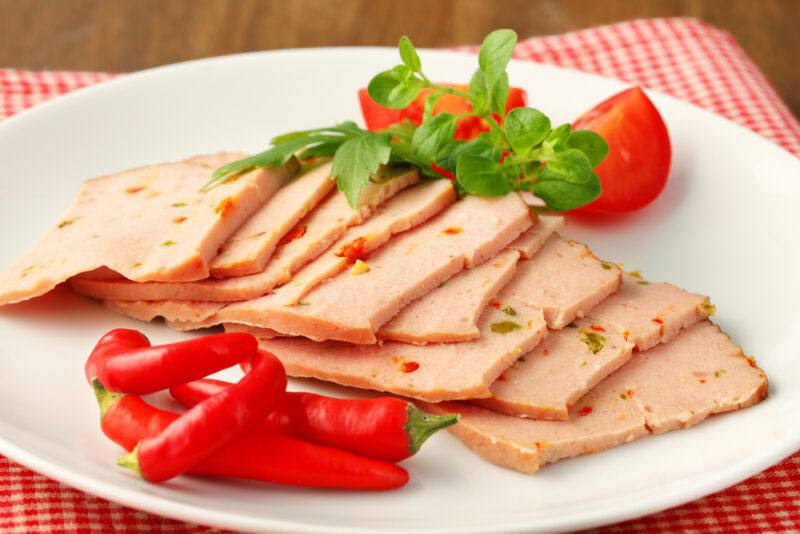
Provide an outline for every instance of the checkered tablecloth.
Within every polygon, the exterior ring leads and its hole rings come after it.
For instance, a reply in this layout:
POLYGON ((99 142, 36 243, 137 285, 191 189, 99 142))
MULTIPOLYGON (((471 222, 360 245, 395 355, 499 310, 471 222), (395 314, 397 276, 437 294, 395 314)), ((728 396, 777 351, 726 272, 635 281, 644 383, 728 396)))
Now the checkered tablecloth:
MULTIPOLYGON (((658 19, 633 21, 566 34, 528 39, 520 43, 515 54, 517 58, 560 65, 605 75, 668 93, 713 111, 751 129, 793 153, 800 156, 800 124, 760 72, 728 33, 692 19, 658 19)), ((199 533, 213 530, 140 512, 82 493, 41 476, 0 456, 0 532, 123 532, 135 534, 148 532, 199 533)), ((724 491, 683 506, 636 520, 600 529, 602 533, 659 532, 725 533, 730 532, 800 532, 800 456, 799 452, 765 472, 724 491)), ((109 78, 109 74, 65 72, 35 72, 0 68, 0 119, 55 96, 109 78)))

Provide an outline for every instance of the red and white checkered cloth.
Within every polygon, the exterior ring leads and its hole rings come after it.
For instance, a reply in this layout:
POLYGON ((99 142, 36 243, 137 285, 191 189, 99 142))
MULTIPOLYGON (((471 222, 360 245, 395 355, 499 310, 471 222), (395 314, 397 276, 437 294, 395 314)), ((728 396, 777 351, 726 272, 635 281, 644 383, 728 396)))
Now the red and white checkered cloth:
MULTIPOLYGON (((800 157, 800 124, 730 34, 692 19, 658 19, 628 22, 560 35, 528 39, 518 45, 514 57, 576 68, 613 77, 671 94, 716 112, 758 133, 800 157)), ((178 533, 208 532, 213 529, 179 522, 137 511, 88 495, 54 482, 0 456, 0 532, 122 532, 134 534, 163 531, 178 533)), ((800 452, 771 469, 729 489, 686 505, 640 519, 600 529, 602 533, 661 532, 723 533, 728 532, 800 532, 800 452)), ((0 119, 68 91, 108 79, 108 74, 64 72, 35 72, 0 69, 0 119)))

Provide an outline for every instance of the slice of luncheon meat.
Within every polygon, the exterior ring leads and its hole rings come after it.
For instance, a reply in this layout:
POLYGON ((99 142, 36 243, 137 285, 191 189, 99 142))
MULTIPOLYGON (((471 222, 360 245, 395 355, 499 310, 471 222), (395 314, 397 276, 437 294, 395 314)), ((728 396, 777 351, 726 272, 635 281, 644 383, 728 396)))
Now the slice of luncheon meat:
POLYGON ((539 215, 537 223, 535 224, 509 245, 509 249, 518 250, 524 259, 531 259, 542 246, 550 237, 554 233, 559 231, 564 227, 565 223, 564 217, 552 215, 539 215))
POLYGON ((618 369, 631 358, 633 344, 626 341, 622 335, 609 325, 596 321, 582 319, 561 330, 550 331, 543 341, 531 352, 521 357, 505 371, 491 387, 492 397, 475 402, 496 411, 518 416, 539 419, 568 420, 569 408, 603 379, 618 369))
POLYGON ((674 337, 682 330, 714 314, 714 308, 707 296, 687 292, 669 283, 658 283, 645 281, 639 273, 624 274, 623 283, 620 291, 606 299, 591 311, 591 316, 596 319, 607 322, 619 330, 640 350, 646 350, 658 344, 667 342, 674 337))
POLYGON ((158 317, 162 317, 168 321, 177 321, 199 323, 211 317, 225 305, 221 303, 188 301, 118 301, 106 300, 102 302, 112 311, 143 321, 150 321, 158 317))
POLYGON ((371 252, 386 243, 393 236, 414 227, 431 218, 456 200, 455 190, 450 182, 445 180, 428 181, 404 192, 391 202, 386 204, 371 218, 363 224, 352 228, 337 241, 329 250, 295 274, 290 282, 276 290, 274 294, 275 301, 285 305, 295 305, 309 292, 315 287, 350 267, 358 259, 366 259, 371 252))
MULTIPOLYGON (((515 250, 504 252, 480 265, 461 272, 443 285, 418 299, 402 309, 399 314, 379 329, 378 334, 379 339, 401 341, 407 343, 423 344, 435 342, 456 342, 476 339, 481 334, 477 325, 480 316, 491 300, 513 277, 520 253, 515 250)), ((502 310, 509 316, 517 315, 509 305, 502 310)))
POLYGON ((21 301, 43 294, 70 277, 105 267, 131 280, 181 282, 203 279, 209 275, 209 261, 215 256, 220 245, 254 212, 270 197, 297 168, 295 159, 280 168, 257 170, 203 192, 199 192, 217 166, 241 158, 242 154, 226 154, 145 167, 86 181, 75 200, 55 226, 17 261, 0 274, 0 305, 21 301))
MULTIPOLYGON (((378 338, 422 344, 430 342, 452 342, 469 340, 478 336, 477 320, 494 295, 512 279, 520 253, 525 258, 531 258, 553 233, 564 225, 563 217, 557 216, 534 217, 534 224, 507 247, 512 251, 500 255, 491 261, 458 274, 451 280, 403 308, 399 314, 379 330, 378 338)), ((511 315, 514 311, 495 300, 494 305, 511 315)))
POLYGON ((667 342, 684 329, 706 318, 713 309, 706 297, 688 293, 669 284, 648 283, 637 273, 623 275, 623 287, 590 311, 587 319, 577 323, 578 330, 567 328, 551 333, 546 340, 531 353, 517 361, 493 386, 493 398, 480 401, 481 405, 509 414, 544 419, 567 419, 569 405, 573 404, 603 378, 613 372, 630 358, 632 348, 637 341, 639 350, 645 350, 660 342, 667 342), (592 353, 591 348, 600 348, 597 353, 592 353))
MULTIPOLYGON (((333 241, 344 232, 347 226, 357 224, 364 220, 378 205, 366 204, 357 210, 351 209, 342 195, 335 191, 282 238, 265 270, 252 275, 222 279, 210 278, 196 282, 183 284, 135 283, 125 280, 87 280, 77 277, 70 282, 77 292, 91 297, 110 300, 134 301, 138 300, 149 301, 182 300, 224 302, 241 301, 256 298, 268 293, 275 287, 288 281, 294 271, 313 259, 333 241)), ((426 189, 426 194, 419 197, 423 209, 442 209, 447 205, 446 196, 426 189)), ((395 178, 399 184, 411 184, 419 178, 416 171, 409 170, 395 178)), ((397 184, 384 182, 383 186, 391 190, 397 190, 397 184)), ((387 195, 371 195, 372 202, 385 199, 387 195)), ((397 198, 389 200, 388 205, 396 202, 397 198)), ((424 187, 423 184, 410 188, 424 187)))
POLYGON ((224 322, 233 322, 270 328, 285 334, 304 336, 318 341, 330 339, 365 344, 376 343, 375 332, 410 302, 426 294, 465 268, 479 264, 495 255, 533 224, 528 209, 517 194, 494 198, 467 196, 427 223, 393 239, 385 246, 375 251, 365 260, 357 260, 350 270, 343 272, 312 290, 296 306, 285 306, 270 296, 229 306, 217 313, 224 322))
POLYGON ((531 259, 518 262, 516 275, 505 289, 519 296, 532 305, 543 309, 545 318, 550 328, 560 329, 575 319, 585 316, 594 306, 613 293, 617 291, 621 284, 622 276, 621 270, 615 266, 598 260, 585 244, 566 240, 554 233, 531 259), (606 269, 607 264, 612 266, 606 269))
POLYGON ((331 164, 327 163, 311 169, 297 177, 282 188, 259 210, 243 224, 237 230, 222 246, 210 265, 211 275, 218 278, 225 278, 261 272, 281 239, 332 190, 335 184, 330 177, 331 164))
POLYGON ((491 307, 487 307, 479 322, 480 338, 467 342, 418 345, 389 341, 382 344, 358 345, 334 341, 316 342, 307 339, 292 337, 274 337, 276 333, 255 328, 238 325, 225 326, 232 331, 248 331, 261 338, 265 349, 276 355, 284 365, 289 375, 299 377, 311 377, 350 386, 388 392, 435 402, 444 400, 480 398, 490 396, 490 385, 502 371, 521 355, 531 350, 547 332, 541 310, 527 306, 523 301, 511 300, 519 314, 510 321, 508 315, 491 307))
POLYGON ((692 426, 715 414, 747 407, 759 402, 767 396, 768 384, 765 374, 715 324, 705 321, 688 328, 670 342, 643 353, 638 353, 618 371, 603 381, 570 409, 570 421, 549 421, 526 419, 501 414, 464 403, 425 404, 428 410, 440 413, 461 413, 461 421, 450 430, 464 443, 484 459, 499 465, 530 473, 549 463, 565 458, 602 450, 637 439, 651 432, 656 434, 692 426))

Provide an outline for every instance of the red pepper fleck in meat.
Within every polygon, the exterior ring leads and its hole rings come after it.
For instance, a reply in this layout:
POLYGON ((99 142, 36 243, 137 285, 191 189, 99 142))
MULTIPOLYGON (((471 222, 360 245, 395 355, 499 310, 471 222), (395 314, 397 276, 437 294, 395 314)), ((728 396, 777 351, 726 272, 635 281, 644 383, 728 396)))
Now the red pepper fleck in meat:
POLYGON ((363 261, 367 259, 367 255, 365 252, 366 242, 366 238, 360 237, 343 246, 338 251, 334 252, 336 256, 345 258, 349 264, 354 264, 358 259, 363 261))
POLYGON ((235 200, 231 197, 226 197, 221 200, 215 208, 215 212, 219 214, 222 218, 228 215, 235 209, 235 200))
POLYGON ((304 225, 296 226, 289 232, 279 241, 279 245, 285 245, 304 236, 307 231, 307 227, 304 225))

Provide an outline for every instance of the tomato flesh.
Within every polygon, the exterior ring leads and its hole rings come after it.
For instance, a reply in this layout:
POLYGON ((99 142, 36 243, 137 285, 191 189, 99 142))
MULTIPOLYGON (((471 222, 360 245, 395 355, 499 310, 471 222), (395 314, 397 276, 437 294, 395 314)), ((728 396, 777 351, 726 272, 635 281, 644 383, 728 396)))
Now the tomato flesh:
POLYGON ((638 86, 617 94, 599 104, 576 120, 573 129, 586 129, 594 131, 603 137, 609 145, 609 154, 595 169, 602 185, 602 193, 596 200, 575 211, 583 213, 604 214, 624 213, 642 208, 656 199, 663 190, 667 181, 671 159, 671 146, 667 128, 658 110, 638 86))
MULTIPOLYGON (((393 124, 407 120, 418 125, 422 122, 425 101, 432 90, 428 89, 423 90, 413 102, 403 109, 392 109, 381 106, 372 100, 366 89, 361 89, 358 94, 362 112, 368 130, 372 131, 383 130, 393 124)), ((434 115, 446 112, 456 115, 472 111, 471 104, 461 96, 447 94, 440 98, 436 103, 433 110, 434 115)), ((466 140, 471 139, 481 133, 490 130, 487 124, 480 117, 466 117, 458 121, 454 138, 466 140)), ((526 93, 522 88, 511 87, 509 91, 506 107, 506 111, 526 105, 526 93)), ((469 91, 467 85, 441 84, 465 92, 469 91)))

